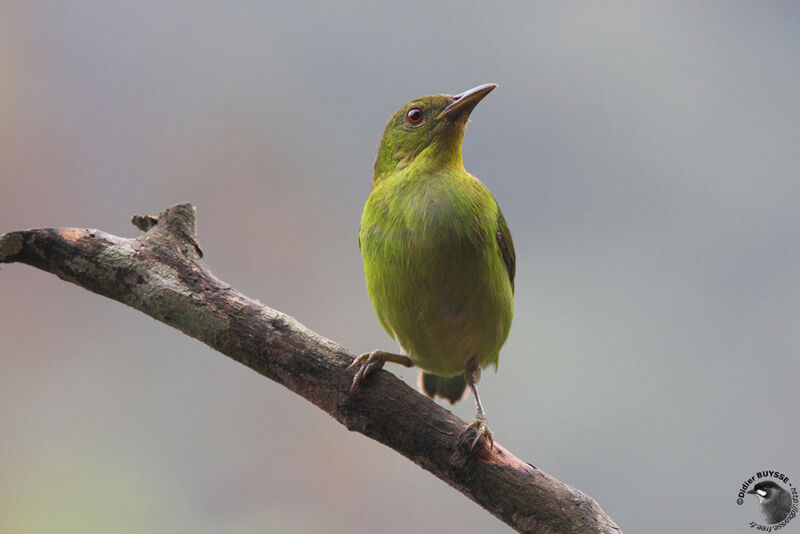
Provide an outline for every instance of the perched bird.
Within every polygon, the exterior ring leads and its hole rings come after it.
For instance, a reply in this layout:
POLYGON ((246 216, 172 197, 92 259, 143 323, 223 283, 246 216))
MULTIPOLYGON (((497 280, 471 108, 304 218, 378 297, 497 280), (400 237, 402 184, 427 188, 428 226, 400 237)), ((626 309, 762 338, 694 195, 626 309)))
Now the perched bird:
POLYGON ((792 506, 792 497, 789 491, 788 491, 772 480, 766 480, 756 484, 747 493, 756 495, 758 497, 762 513, 768 525, 779 523, 785 519, 790 513, 792 506))
POLYGON ((473 449, 482 436, 494 445, 476 386, 482 368, 496 363, 512 323, 515 259, 512 236, 497 203, 485 185, 465 170, 462 159, 462 141, 469 116, 476 104, 498 85, 485 84, 456 95, 435 95, 412 100, 397 111, 387 123, 375 160, 372 188, 363 211, 358 242, 363 257, 368 294, 381 324, 403 349, 405 356, 376 350, 356 358, 349 368, 358 367, 351 391, 372 371, 388 361, 422 368, 421 387, 431 398, 437 395, 456 403, 469 385, 475 399, 477 414, 460 439, 473 429, 476 434, 469 447, 473 449))

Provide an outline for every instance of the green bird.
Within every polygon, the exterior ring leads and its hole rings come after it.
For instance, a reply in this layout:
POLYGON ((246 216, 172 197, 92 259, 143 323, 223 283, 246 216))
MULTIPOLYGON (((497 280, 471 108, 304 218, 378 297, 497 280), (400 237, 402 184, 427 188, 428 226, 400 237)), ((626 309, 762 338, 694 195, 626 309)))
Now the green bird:
POLYGON ((388 361, 421 368, 421 387, 430 397, 440 396, 455 404, 469 386, 475 398, 477 414, 458 439, 462 440, 471 429, 476 433, 470 449, 484 436, 493 447, 493 440, 476 386, 482 368, 496 363, 512 323, 515 259, 512 237, 498 204, 486 186, 465 170, 462 159, 462 141, 471 111, 497 84, 485 84, 456 95, 435 95, 412 100, 397 111, 387 123, 375 160, 372 188, 363 211, 358 242, 363 257, 367 290, 380 323, 402 348, 406 355, 376 350, 356 358, 349 368, 358 367, 350 392, 371 372, 388 361))

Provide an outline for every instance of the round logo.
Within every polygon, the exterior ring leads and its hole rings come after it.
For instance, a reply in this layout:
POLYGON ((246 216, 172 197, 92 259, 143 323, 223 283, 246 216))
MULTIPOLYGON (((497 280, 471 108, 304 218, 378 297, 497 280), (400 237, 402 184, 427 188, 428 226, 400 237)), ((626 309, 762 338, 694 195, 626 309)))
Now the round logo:
POLYGON ((753 506, 754 516, 759 516, 759 520, 749 522, 750 527, 760 531, 771 532, 783 528, 798 514, 798 508, 800 500, 797 487, 793 486, 787 474, 774 470, 764 470, 756 473, 744 480, 738 493, 736 501, 738 505, 744 505, 753 506))

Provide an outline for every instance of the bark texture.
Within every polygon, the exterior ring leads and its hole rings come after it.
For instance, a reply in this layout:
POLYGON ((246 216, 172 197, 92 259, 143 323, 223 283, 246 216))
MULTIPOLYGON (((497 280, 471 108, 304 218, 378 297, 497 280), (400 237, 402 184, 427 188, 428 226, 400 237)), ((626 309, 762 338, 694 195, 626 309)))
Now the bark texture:
POLYGON ((354 357, 345 348, 311 331, 291 317, 247 297, 216 277, 201 260, 202 253, 196 241, 195 208, 187 203, 164 210, 158 217, 134 216, 133 223, 145 233, 135 238, 121 238, 98 230, 70 228, 41 229, 13 232, 0 236, 0 263, 23 263, 47 271, 91 291, 126 304, 193 337, 307 399, 348 428, 387 445, 449 484, 516 530, 527 533, 618 533, 622 532, 592 498, 514 456, 496 442, 492 451, 483 442, 470 454, 457 439, 467 423, 411 388, 387 371, 376 371, 350 396, 352 373, 344 370, 354 357))

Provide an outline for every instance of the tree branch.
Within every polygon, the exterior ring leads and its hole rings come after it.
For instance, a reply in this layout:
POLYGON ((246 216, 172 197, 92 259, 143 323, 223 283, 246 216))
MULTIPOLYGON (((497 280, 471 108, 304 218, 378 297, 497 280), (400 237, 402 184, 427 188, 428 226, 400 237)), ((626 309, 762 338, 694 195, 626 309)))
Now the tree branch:
POLYGON ((348 428, 385 444, 443 480, 521 533, 621 533, 618 527, 590 497, 515 457, 496 442, 492 450, 483 445, 470 454, 457 439, 467 423, 385 371, 377 371, 350 397, 348 393, 353 374, 344 370, 354 357, 341 346, 309 330, 293 318, 250 299, 216 277, 201 260, 202 254, 196 242, 195 208, 185 203, 165 210, 157 217, 134 217, 133 223, 145 233, 132 240, 89 229, 36 229, 0 235, 0 263, 23 263, 49 272, 96 293, 120 301, 178 329, 309 400, 348 428))

